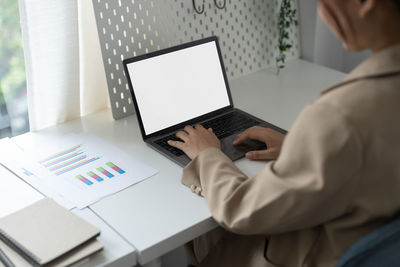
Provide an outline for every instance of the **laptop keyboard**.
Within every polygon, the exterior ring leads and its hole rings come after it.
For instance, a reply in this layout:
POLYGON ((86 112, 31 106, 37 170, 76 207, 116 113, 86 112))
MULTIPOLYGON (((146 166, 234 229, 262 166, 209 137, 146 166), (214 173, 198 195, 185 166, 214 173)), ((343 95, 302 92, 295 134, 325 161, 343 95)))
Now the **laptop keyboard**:
MULTIPOLYGON (((203 127, 207 128, 212 128, 215 135, 220 139, 231 135, 235 133, 256 125, 260 123, 259 122, 240 113, 236 112, 232 112, 202 123, 203 127)), ((175 155, 178 156, 185 154, 180 150, 171 146, 167 142, 168 140, 181 141, 180 139, 175 136, 175 134, 173 134, 162 138, 155 141, 155 143, 161 146, 175 155)))
POLYGON ((232 112, 219 117, 213 119, 202 124, 206 129, 212 128, 216 136, 220 139, 231 135, 242 130, 244 130, 252 126, 259 124, 259 122, 249 117, 237 112, 232 112))

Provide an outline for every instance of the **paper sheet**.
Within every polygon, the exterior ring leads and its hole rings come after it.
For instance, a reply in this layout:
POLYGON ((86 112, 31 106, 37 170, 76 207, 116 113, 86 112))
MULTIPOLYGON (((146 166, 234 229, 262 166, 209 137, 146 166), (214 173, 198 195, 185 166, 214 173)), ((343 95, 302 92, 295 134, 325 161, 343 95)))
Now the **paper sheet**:
POLYGON ((81 209, 105 197, 115 193, 156 174, 157 170, 147 165, 142 163, 115 147, 92 135, 84 134, 71 134, 42 144, 41 148, 34 151, 28 151, 29 157, 33 163, 30 169, 47 186, 81 209))
MULTIPOLYGON (((0 139, 0 162, 4 165, 10 170, 18 177, 46 196, 53 199, 61 205, 67 209, 71 209, 76 206, 66 199, 56 191, 50 188, 45 182, 38 178, 38 176, 35 170, 38 166, 28 157, 24 151, 8 138, 0 139)), ((14 188, 15 192, 15 196, 19 194, 19 190, 23 190, 24 189, 14 188)))
POLYGON ((0 218, 4 217, 13 213, 30 205, 43 198, 44 196, 29 185, 13 174, 7 169, 0 165, 0 218))

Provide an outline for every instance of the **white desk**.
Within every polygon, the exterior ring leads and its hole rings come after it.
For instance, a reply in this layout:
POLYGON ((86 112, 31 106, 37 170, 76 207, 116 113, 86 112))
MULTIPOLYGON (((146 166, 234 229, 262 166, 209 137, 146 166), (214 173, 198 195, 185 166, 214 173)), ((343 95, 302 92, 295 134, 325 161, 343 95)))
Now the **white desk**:
POLYGON ((97 239, 103 244, 104 248, 101 252, 96 254, 89 258, 77 264, 80 267, 105 266, 121 267, 126 266, 132 266, 136 265, 137 261, 137 254, 135 249, 116 232, 91 210, 88 207, 82 210, 74 209, 73 212, 88 222, 89 222, 97 227, 101 230, 101 234, 97 239))
MULTIPOLYGON (((204 199, 196 196, 180 183, 182 168, 170 161, 143 143, 135 115, 114 122, 108 109, 104 111, 34 133, 29 133, 12 139, 22 147, 39 147, 40 142, 66 133, 77 132, 87 132, 98 136, 111 143, 144 162, 158 169, 159 173, 155 176, 105 199, 91 206, 92 210, 105 221, 127 241, 136 248, 139 264, 145 264, 168 252, 190 240, 216 227, 216 223, 211 217, 204 199)), ((340 81, 344 78, 344 74, 313 64, 299 60, 295 60, 288 63, 286 69, 277 77, 274 68, 268 69, 230 81, 233 99, 236 107, 240 108, 281 127, 287 129, 292 125, 301 109, 310 101, 318 96, 321 90, 340 81)), ((265 165, 260 162, 251 162, 243 158, 236 163, 247 175, 254 175, 265 165)))

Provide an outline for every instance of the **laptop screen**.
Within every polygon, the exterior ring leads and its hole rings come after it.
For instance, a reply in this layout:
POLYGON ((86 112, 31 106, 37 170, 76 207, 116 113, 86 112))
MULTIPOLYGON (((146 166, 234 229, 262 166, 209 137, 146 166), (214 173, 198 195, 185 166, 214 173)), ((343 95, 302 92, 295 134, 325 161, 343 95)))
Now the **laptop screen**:
POLYGON ((144 59, 128 63, 126 66, 134 93, 145 133, 145 135, 148 135, 228 106, 230 105, 230 100, 224 78, 224 73, 222 69, 217 49, 217 45, 215 40, 144 59))

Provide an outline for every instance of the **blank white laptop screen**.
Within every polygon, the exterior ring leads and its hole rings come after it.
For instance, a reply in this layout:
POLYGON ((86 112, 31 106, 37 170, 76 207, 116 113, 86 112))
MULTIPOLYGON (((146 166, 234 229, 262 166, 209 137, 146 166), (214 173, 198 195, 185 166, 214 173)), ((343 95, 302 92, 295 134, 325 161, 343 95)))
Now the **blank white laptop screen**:
POLYGON ((136 100, 146 135, 148 135, 183 122, 230 105, 230 103, 217 50, 215 41, 187 48, 173 52, 131 63, 127 65, 136 100))

